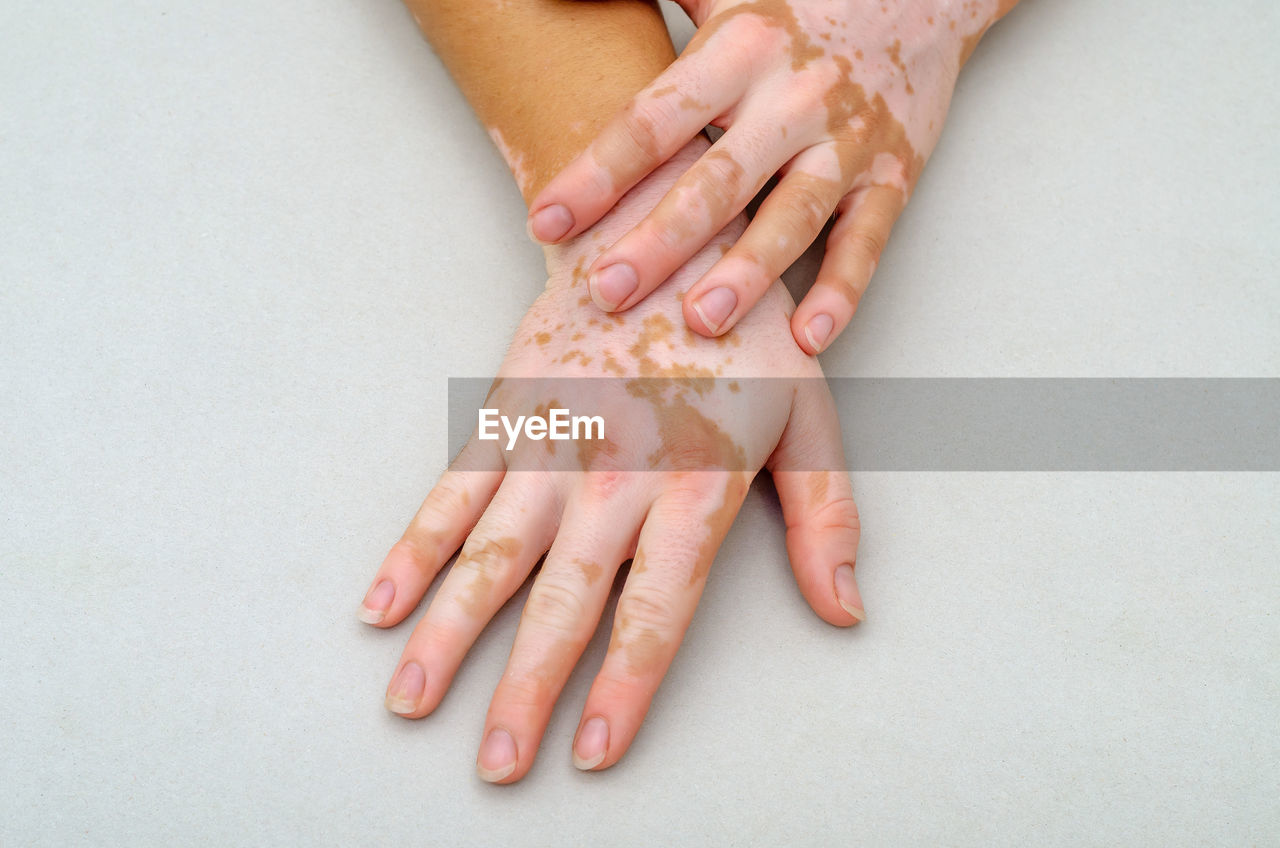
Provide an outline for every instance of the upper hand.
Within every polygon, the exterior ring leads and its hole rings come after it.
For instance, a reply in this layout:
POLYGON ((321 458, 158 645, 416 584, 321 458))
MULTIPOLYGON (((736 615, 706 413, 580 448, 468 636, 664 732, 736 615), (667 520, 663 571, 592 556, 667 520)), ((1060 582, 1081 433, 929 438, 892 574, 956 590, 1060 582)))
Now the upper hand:
POLYGON ((731 221, 776 173, 781 176, 741 238, 692 286, 684 303, 684 318, 694 331, 713 337, 735 326, 786 268, 812 243, 832 214, 838 214, 816 282, 791 319, 792 336, 810 354, 824 349, 848 324, 878 262, 880 253, 941 131, 961 63, 987 26, 1014 2, 1004 0, 682 0, 699 29, 683 54, 604 128, 592 144, 557 175, 531 202, 530 232, 546 243, 573 237, 598 221, 629 189, 709 124, 727 129, 706 155, 680 179, 657 207, 596 259, 589 270, 591 296, 603 310, 627 310, 642 300, 731 221))

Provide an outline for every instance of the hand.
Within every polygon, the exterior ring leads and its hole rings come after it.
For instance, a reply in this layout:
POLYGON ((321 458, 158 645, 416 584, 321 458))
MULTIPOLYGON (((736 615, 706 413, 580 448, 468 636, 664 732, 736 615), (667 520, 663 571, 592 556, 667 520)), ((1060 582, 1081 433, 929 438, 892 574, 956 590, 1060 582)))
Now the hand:
POLYGON ((599 256, 589 269, 590 292, 597 305, 609 312, 632 308, 710 241, 778 173, 781 177, 740 239, 690 290, 683 307, 687 325, 702 335, 717 336, 736 326, 786 268, 811 244, 834 212, 837 217, 816 282, 790 320, 794 340, 810 353, 822 351, 848 324, 874 271, 887 238, 940 134, 961 64, 986 28, 1017 0, 681 0, 699 29, 683 54, 601 131, 592 144, 550 181, 531 203, 530 234, 546 243, 573 237, 598 221, 624 193, 709 124, 727 129, 707 154, 685 174, 649 215, 599 256))
POLYGON ((361 606, 360 619, 382 628, 398 624, 417 606, 435 576, 462 544, 461 553, 411 636, 386 693, 387 708, 406 717, 424 717, 438 706, 469 647, 497 610, 518 590, 545 552, 546 558, 532 586, 506 669, 492 698, 476 763, 486 781, 513 782, 528 772, 559 693, 597 626, 619 566, 635 556, 616 608, 609 651, 587 698, 572 750, 579 768, 606 768, 628 749, 687 628, 717 550, 760 467, 772 467, 786 523, 788 552, 801 592, 822 619, 839 626, 852 625, 864 615, 853 571, 859 529, 833 404, 816 362, 794 347, 785 322, 792 303, 780 284, 767 290, 749 320, 752 344, 701 338, 679 326, 679 293, 719 255, 714 247, 699 254, 641 307, 623 316, 602 316, 586 297, 581 272, 599 246, 646 212, 707 147, 700 139, 656 171, 591 232, 549 253, 547 287, 520 325, 489 399, 508 416, 543 409, 553 400, 535 390, 551 380, 573 393, 593 379, 586 398, 558 397, 566 406, 589 401, 611 427, 601 448, 530 441, 508 455, 494 442, 472 439, 430 494, 375 576, 361 606), (748 415, 732 408, 733 377, 769 378, 748 415))

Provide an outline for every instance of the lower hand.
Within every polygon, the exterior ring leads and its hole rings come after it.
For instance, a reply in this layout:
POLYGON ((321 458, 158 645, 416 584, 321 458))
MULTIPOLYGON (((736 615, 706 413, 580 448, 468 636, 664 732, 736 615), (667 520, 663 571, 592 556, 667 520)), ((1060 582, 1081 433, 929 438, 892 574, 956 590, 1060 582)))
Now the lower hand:
MULTIPOLYGON (((440 703, 467 650, 500 607, 516 592, 545 553, 521 618, 508 664, 490 703, 477 762, 479 775, 493 782, 514 782, 529 771, 559 693, 599 623, 616 571, 635 556, 617 604, 609 650, 586 700, 572 750, 579 768, 606 769, 626 753, 691 619, 712 562, 759 468, 772 467, 787 527, 788 552, 801 592, 822 619, 844 627, 862 619, 862 603, 853 574, 859 527, 833 405, 816 362, 795 348, 786 325, 792 302, 779 283, 769 288, 743 326, 751 342, 703 339, 680 327, 680 295, 720 254, 714 247, 699 254, 643 305, 622 316, 602 316, 587 298, 582 272, 601 245, 644 216, 707 146, 699 139, 661 166, 596 227, 549 254, 547 288, 523 320, 501 368, 491 401, 508 413, 527 413, 551 400, 518 388, 596 376, 592 399, 608 421, 625 422, 602 450, 548 449, 548 442, 532 442, 511 455, 474 437, 432 491, 377 573, 360 609, 363 621, 390 628, 410 614, 459 545, 461 553, 409 640, 386 693, 388 709, 412 719, 428 715, 440 703), (749 416, 735 413, 688 381, 712 378, 720 393, 731 377, 773 378, 749 416)), ((717 243, 726 243, 742 228, 739 222, 717 243)))

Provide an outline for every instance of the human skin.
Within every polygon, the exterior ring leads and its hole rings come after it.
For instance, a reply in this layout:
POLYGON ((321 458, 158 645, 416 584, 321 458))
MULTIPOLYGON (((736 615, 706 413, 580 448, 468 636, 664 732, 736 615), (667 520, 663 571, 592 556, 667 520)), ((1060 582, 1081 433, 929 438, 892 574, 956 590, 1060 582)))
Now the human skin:
MULTIPOLYGON (((525 582, 540 557, 547 555, 532 585, 508 664, 491 701, 476 763, 479 775, 503 784, 521 779, 533 763, 553 705, 600 619, 615 575, 626 559, 635 556, 616 608, 608 653, 588 695, 572 748, 574 763, 585 770, 610 767, 626 753, 688 625, 715 555, 758 469, 771 467, 787 527, 787 550, 802 595, 823 619, 839 627, 854 624, 865 616, 854 575, 859 523, 841 450, 838 421, 817 364, 794 346, 786 322, 793 304, 780 284, 773 286, 748 322, 752 345, 704 339, 680 327, 680 300, 686 288, 746 226, 738 219, 635 311, 603 317, 586 296, 583 270, 600 250, 646 214, 709 146, 699 137, 647 177, 590 231, 547 251, 548 286, 522 321, 495 382, 494 403, 526 413, 553 400, 509 394, 510 378, 611 377, 612 398, 625 406, 628 430, 607 450, 583 454, 575 470, 503 471, 504 458, 488 443, 472 442, 445 473, 383 562, 361 604, 360 619, 379 627, 392 627, 407 618, 460 545, 462 551, 410 638, 387 689, 387 708, 406 717, 424 717, 438 706, 467 650, 498 608, 525 582), (776 377, 774 393, 749 416, 724 414, 688 386, 712 375, 722 384, 733 377, 776 377), (659 394, 632 391, 638 377, 668 381, 659 394)), ((557 158, 577 151, 538 144, 504 151, 528 194, 557 158)), ((614 89, 621 102, 644 82, 612 52, 595 86, 614 89)), ((478 110, 505 139, 518 135, 508 114, 481 95, 478 110)), ((441 53, 460 82, 468 78, 468 61, 441 53)), ((622 53, 633 50, 634 21, 616 32, 622 53)), ((475 24, 475 6, 445 28, 475 24)), ((440 32, 424 25, 433 43, 440 32)))
POLYGON ((530 203, 529 234, 547 244, 574 237, 603 216, 626 190, 710 123, 725 133, 649 215, 598 257, 587 274, 595 304, 612 313, 635 306, 744 208, 774 174, 781 175, 740 240, 692 287, 684 303, 684 320, 697 332, 712 337, 732 330, 780 274, 813 242, 832 215, 836 215, 817 278, 790 321, 795 340, 807 353, 820 353, 847 327, 876 267, 885 243, 941 133, 959 71, 986 30, 1015 6, 1018 0, 679 0, 699 28, 681 57, 618 112, 586 149, 553 178, 530 203))

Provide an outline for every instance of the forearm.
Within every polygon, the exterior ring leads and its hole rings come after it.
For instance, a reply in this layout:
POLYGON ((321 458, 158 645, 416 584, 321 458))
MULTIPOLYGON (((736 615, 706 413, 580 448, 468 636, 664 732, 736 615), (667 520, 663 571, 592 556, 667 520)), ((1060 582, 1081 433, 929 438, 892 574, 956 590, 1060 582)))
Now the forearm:
POLYGON ((601 125, 674 59, 674 50, 655 0, 610 0, 606 2, 576 2, 572 0, 403 0, 509 164, 526 202, 594 137, 601 125))

